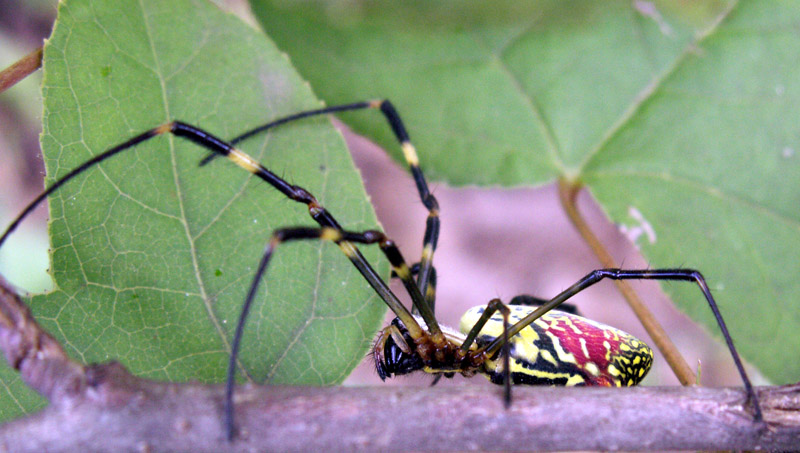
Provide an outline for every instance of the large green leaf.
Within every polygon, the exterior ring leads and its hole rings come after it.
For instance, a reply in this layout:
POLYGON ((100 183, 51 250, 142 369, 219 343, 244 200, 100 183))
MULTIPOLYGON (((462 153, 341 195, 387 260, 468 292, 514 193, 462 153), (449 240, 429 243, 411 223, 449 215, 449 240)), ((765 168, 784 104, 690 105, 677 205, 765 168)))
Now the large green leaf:
MULTIPOLYGON (((314 225, 304 205, 288 201, 280 193, 222 158, 198 169, 206 150, 173 136, 159 136, 85 173, 50 198, 52 266, 56 290, 30 299, 36 318, 65 345, 69 354, 84 362, 119 360, 138 375, 164 380, 218 382, 223 380, 233 328, 255 268, 272 230, 279 226, 314 225)), ((179 118, 227 139, 279 116, 321 106, 287 60, 263 35, 204 0, 70 1, 61 2, 55 29, 45 48, 43 95, 45 107, 42 143, 48 184, 95 154, 159 124, 179 118)), ((363 357, 385 307, 339 250, 327 242, 291 243, 279 248, 254 306, 242 348, 242 365, 256 382, 322 385, 341 382, 363 357)), ((243 143, 243 149, 279 174, 313 192, 348 229, 375 228, 376 220, 342 138, 325 117, 290 125, 243 143)), ((20 398, 16 389, 2 397, 2 407, 10 407, 20 398)), ((364 250, 373 262, 379 258, 378 250, 364 250)), ((21 403, 18 409, 28 411, 33 403, 21 403)))
MULTIPOLYGON (((539 185, 561 177, 585 183, 615 223, 652 226, 655 236, 640 236, 638 244, 653 267, 687 266, 702 269, 719 300, 741 352, 776 383, 796 381, 800 375, 800 363, 792 359, 800 344, 800 209, 800 87, 796 78, 800 71, 800 5, 794 2, 739 1, 620 1, 374 2, 345 1, 307 2, 252 0, 253 9, 265 29, 329 103, 365 97, 389 97, 404 115, 428 175, 458 184, 539 185)), ((683 310, 715 332, 719 332, 697 289, 679 283, 664 286, 683 310)), ((349 115, 343 118, 357 130, 388 146, 392 139, 377 119, 349 115)))

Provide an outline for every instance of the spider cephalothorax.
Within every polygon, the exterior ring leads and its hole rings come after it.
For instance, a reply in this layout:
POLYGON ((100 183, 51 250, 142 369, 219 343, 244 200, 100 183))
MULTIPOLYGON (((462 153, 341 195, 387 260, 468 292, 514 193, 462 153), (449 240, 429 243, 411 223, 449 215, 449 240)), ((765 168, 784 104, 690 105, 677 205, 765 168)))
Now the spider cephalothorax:
MULTIPOLYGON (((484 361, 482 355, 476 353, 476 345, 466 351, 460 350, 465 338, 463 334, 441 325, 444 338, 437 343, 425 330, 421 338, 416 339, 412 337, 400 318, 394 318, 390 324, 379 333, 373 345, 372 353, 377 373, 382 380, 398 375, 408 374, 417 371, 422 371, 432 374, 451 377, 456 373, 471 377, 481 366, 484 361)), ((424 326, 424 320, 415 316, 415 320, 424 326)))

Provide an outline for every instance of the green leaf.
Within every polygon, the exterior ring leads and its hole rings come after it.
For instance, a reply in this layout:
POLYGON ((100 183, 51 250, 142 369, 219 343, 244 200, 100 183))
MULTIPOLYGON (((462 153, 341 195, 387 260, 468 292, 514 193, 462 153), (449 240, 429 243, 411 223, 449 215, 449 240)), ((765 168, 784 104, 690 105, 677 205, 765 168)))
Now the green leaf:
MULTIPOLYGON (((800 347, 800 279, 800 118, 800 39, 795 26, 800 19, 800 5, 791 2, 725 1, 541 1, 355 2, 351 1, 299 2, 251 0, 261 24, 329 104, 362 97, 389 97, 403 114, 427 174, 454 184, 541 185, 562 177, 584 183, 613 222, 631 227, 651 226, 655 236, 640 235, 636 241, 653 267, 693 267, 703 271, 721 306, 741 353, 777 383, 795 382, 800 374, 800 363, 785 356, 800 347)), ((696 286, 673 283, 664 286, 680 308, 718 335, 718 329, 696 286)), ((376 119, 348 115, 343 117, 354 129, 387 146, 391 138, 376 119)))
MULTIPOLYGON (((85 363, 118 360, 139 376, 174 381, 221 382, 224 378, 232 332, 253 273, 273 228, 314 224, 305 205, 291 202, 271 187, 222 158, 200 169, 198 164, 207 151, 183 139, 165 135, 150 140, 86 172, 50 198, 52 266, 56 290, 30 299, 37 319, 62 342, 70 355, 85 363)), ((48 185, 87 159, 135 135, 176 118, 228 139, 277 117, 320 106, 307 85, 295 72, 287 59, 264 36, 206 1, 101 1, 69 0, 61 2, 54 31, 45 48, 43 95, 45 107, 42 142, 48 185)), ((247 324, 241 356, 243 367, 255 382, 327 385, 341 382, 362 359, 386 308, 337 247, 317 241, 287 244, 277 250, 247 324)), ((314 193, 347 229, 375 228, 377 222, 343 140, 325 117, 291 124, 243 143, 243 150, 279 174, 314 193)), ((1 397, 3 408, 12 405, 17 389, 1 397)), ((368 259, 375 263, 380 255, 378 249, 364 249, 368 259)), ((378 269, 388 277, 386 265, 378 269)), ((33 408, 22 403, 23 412, 33 408)))

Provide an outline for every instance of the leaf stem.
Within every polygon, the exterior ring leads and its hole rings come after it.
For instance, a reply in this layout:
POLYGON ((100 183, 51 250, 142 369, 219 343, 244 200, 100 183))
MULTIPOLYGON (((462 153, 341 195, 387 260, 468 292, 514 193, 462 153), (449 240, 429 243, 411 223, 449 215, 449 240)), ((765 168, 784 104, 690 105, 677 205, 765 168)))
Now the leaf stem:
POLYGON ((42 63, 43 49, 44 48, 40 47, 30 53, 8 67, 0 71, 0 93, 5 91, 40 68, 42 63))
MULTIPOLYGON (((614 282, 646 330, 656 346, 663 355, 676 376, 683 386, 695 385, 696 377, 689 366, 672 341, 650 311, 643 303, 630 285, 624 281, 618 280, 614 282)), ((562 206, 573 224, 597 257, 604 268, 616 268, 620 267, 590 228, 584 217, 579 212, 576 201, 578 193, 583 189, 581 184, 560 179, 558 185, 559 198, 562 206)))

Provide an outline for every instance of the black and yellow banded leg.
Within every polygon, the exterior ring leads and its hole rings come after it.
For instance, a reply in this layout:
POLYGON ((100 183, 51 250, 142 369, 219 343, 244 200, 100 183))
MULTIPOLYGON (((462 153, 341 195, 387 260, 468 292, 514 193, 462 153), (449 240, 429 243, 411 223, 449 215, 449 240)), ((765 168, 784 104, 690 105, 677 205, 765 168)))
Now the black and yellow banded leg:
MULTIPOLYGON (((435 303, 435 290, 429 292, 432 270, 433 255, 437 246, 440 229, 439 206, 437 199, 430 191, 423 173, 419 165, 419 161, 415 148, 411 142, 408 133, 400 116, 390 101, 386 100, 375 100, 332 106, 301 112, 274 120, 244 133, 232 139, 229 144, 235 145, 245 140, 275 127, 299 120, 315 116, 350 111, 375 108, 380 110, 389 124, 402 149, 404 157, 413 176, 421 201, 429 212, 423 242, 423 250, 420 262, 420 270, 417 274, 417 285, 430 306, 435 303)), ((200 166, 205 165, 219 155, 212 152, 200 161, 200 166)), ((415 301, 416 311, 421 314, 428 310, 423 307, 418 307, 415 301)), ((318 222, 322 226, 336 226, 328 223, 318 222)), ((425 319, 429 323, 437 324, 434 319, 425 319)))
MULTIPOLYGON (((0 238, 0 246, 30 212, 49 195, 88 169, 120 153, 156 136, 171 133, 178 137, 184 138, 218 155, 226 157, 240 167, 252 173, 292 200, 306 204, 312 218, 322 226, 332 231, 341 230, 341 226, 327 210, 321 206, 314 196, 302 187, 290 184, 267 169, 249 156, 223 140, 203 130, 179 121, 173 121, 147 131, 99 154, 72 170, 35 198, 9 226, 0 238)), ((340 246, 363 276, 389 307, 418 338, 423 332, 416 321, 357 249, 348 242, 342 242, 340 246)), ((407 275, 404 281, 415 304, 425 309, 427 305, 418 287, 413 282, 406 266, 405 270, 407 275)), ((432 312, 428 309, 421 312, 433 337, 442 336, 441 331, 436 323, 432 312)), ((231 360, 235 362, 237 353, 232 349, 231 360)), ((396 251, 392 243, 388 248, 389 252, 396 251)), ((259 278, 257 274, 254 283, 259 278)), ((404 270, 400 267, 400 274, 404 270)))
MULTIPOLYGON (((302 187, 290 184, 270 171, 247 155, 229 143, 201 129, 179 121, 174 121, 157 127, 136 136, 93 157, 68 173, 35 198, 9 226, 0 238, 0 246, 26 216, 49 195, 81 173, 102 162, 151 138, 168 133, 189 140, 215 154, 226 157, 240 167, 254 174, 290 199, 307 205, 311 217, 321 226, 337 229, 342 229, 335 219, 316 199, 312 194, 302 187)), ((408 325, 415 326, 416 322, 409 312, 358 250, 354 249, 350 253, 353 257, 351 261, 385 303, 408 325)), ((441 332, 434 320, 432 312, 428 311, 422 313, 432 333, 441 332)), ((415 305, 425 305, 424 298, 418 289, 410 294, 415 305)))
MULTIPOLYGON (((432 311, 435 313, 435 298, 437 282, 437 272, 435 266, 431 266, 429 281, 428 287, 425 294, 425 298, 432 311)), ((420 263, 418 262, 410 266, 412 276, 417 276, 420 271, 420 263)), ((412 314, 418 315, 419 313, 416 309, 416 307, 412 307, 412 314)), ((398 277, 396 273, 392 272, 392 278, 396 278, 398 277)), ((542 300, 542 303, 547 302, 546 300, 542 300)))
MULTIPOLYGON (((745 387, 748 402, 754 407, 754 420, 759 423, 763 420, 761 408, 755 391, 745 371, 741 360, 720 311, 702 274, 698 270, 679 268, 673 269, 648 269, 642 270, 602 269, 593 271, 510 327, 508 333, 509 337, 515 335, 534 321, 549 311, 557 307, 570 298, 598 282, 604 279, 617 280, 650 280, 683 281, 693 282, 698 285, 705 297, 715 317, 745 387)), ((491 356, 503 346, 504 340, 498 338, 483 347, 484 351, 491 356)))
MULTIPOLYGON (((462 353, 466 353, 475 341, 478 335, 488 321, 495 312, 500 311, 503 317, 503 335, 497 339, 501 341, 503 360, 504 393, 505 391, 504 400, 507 408, 511 402, 511 387, 510 366, 509 321, 510 311, 506 305, 499 299, 495 298, 489 302, 478 320, 472 327, 460 347, 462 353)), ((489 358, 493 355, 489 353, 489 358)))
MULTIPOLYGON (((242 168, 252 173, 278 190, 291 200, 306 204, 312 218, 322 227, 326 227, 336 230, 343 229, 330 212, 325 209, 312 194, 302 187, 290 184, 241 151, 229 144, 203 131, 179 122, 174 122, 175 128, 171 131, 177 136, 184 137, 201 145, 213 152, 226 157, 242 168)), ((351 261, 390 308, 404 323, 409 322, 414 330, 416 323, 406 309, 369 264, 357 248, 350 246, 343 246, 351 261)), ((429 329, 434 336, 441 335, 441 330, 435 320, 433 313, 429 310, 425 311, 427 306, 419 289, 416 285, 405 284, 415 306, 420 307, 420 311, 427 324, 429 329)), ((297 114, 297 118, 302 117, 297 114)))
MULTIPOLYGON (((325 208, 321 206, 314 196, 302 187, 290 184, 267 169, 231 144, 203 130, 179 121, 174 121, 157 127, 136 136, 95 156, 69 172, 35 198, 9 226, 0 238, 0 246, 30 212, 49 195, 81 173, 102 162, 118 154, 154 137, 169 133, 189 140, 217 155, 226 157, 240 167, 254 174, 290 199, 307 205, 311 217, 322 226, 341 229, 337 221, 325 208)), ((351 252, 354 257, 351 261, 385 303, 404 321, 414 325, 416 321, 357 249, 351 252)), ((411 294, 416 304, 424 304, 423 296, 411 294)))
POLYGON ((382 101, 380 107, 401 145, 405 159, 413 176, 421 201, 428 211, 428 215, 423 242, 422 256, 419 263, 419 272, 417 276, 417 284, 421 291, 425 294, 426 300, 431 307, 435 304, 435 291, 428 291, 433 271, 433 256, 438 243, 440 229, 439 208, 438 201, 431 192, 419 164, 419 159, 415 148, 411 142, 406 129, 399 115, 393 105, 388 101, 382 101))
MULTIPOLYGON (((291 115, 285 116, 264 124, 246 132, 230 140, 229 143, 234 146, 245 140, 265 132, 270 129, 299 120, 311 117, 334 113, 372 108, 374 108, 375 101, 366 101, 327 107, 299 112, 291 115)), ((200 161, 200 166, 205 166, 220 155, 211 152, 200 161)))
MULTIPOLYGON (((407 288, 411 288, 419 294, 419 289, 413 280, 410 270, 396 245, 382 232, 375 230, 369 230, 361 232, 344 231, 338 228, 326 227, 318 228, 304 227, 281 228, 274 231, 261 259, 240 312, 232 344, 226 380, 225 411, 225 422, 229 440, 233 437, 235 431, 234 420, 233 393, 235 382, 236 360, 244 329, 245 322, 247 318, 258 287, 267 269, 270 260, 277 246, 284 242, 300 240, 326 240, 336 243, 351 261, 358 259, 357 250, 353 244, 378 244, 390 263, 394 271, 407 288)), ((419 326, 414 323, 415 327, 411 328, 406 324, 409 334, 414 339, 420 338, 423 334, 419 326)), ((440 332, 441 337, 438 341, 442 343, 446 340, 440 332)), ((437 341, 436 334, 431 334, 432 340, 437 341)))

